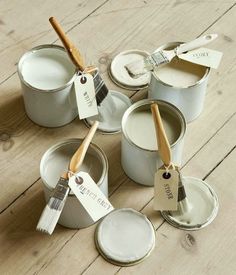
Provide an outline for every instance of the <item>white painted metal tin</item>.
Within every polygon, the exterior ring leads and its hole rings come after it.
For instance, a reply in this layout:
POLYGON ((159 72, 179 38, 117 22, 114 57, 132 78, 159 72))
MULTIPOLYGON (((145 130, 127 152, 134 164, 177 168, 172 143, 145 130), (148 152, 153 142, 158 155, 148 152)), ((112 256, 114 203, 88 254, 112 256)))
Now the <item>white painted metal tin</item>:
MULTIPOLYGON (((68 139, 52 146, 45 152, 41 160, 40 167, 40 174, 42 179, 45 197, 46 201, 48 201, 53 189, 56 185, 61 174, 68 170, 68 166, 70 159, 82 142, 82 139, 68 139)), ((85 157, 81 170, 89 173, 106 197, 108 197, 108 162, 105 153, 95 144, 91 143, 85 157)), ((91 218, 73 193, 70 193, 67 199, 59 220, 59 224, 69 228, 83 228, 95 224, 91 218)))
MULTIPOLYGON (((158 150, 152 150, 138 146, 129 136, 127 133, 127 123, 129 119, 130 115, 138 110, 147 110, 151 112, 150 107, 151 104, 156 102, 159 106, 161 116, 166 113, 174 118, 177 124, 175 129, 178 129, 178 138, 171 145, 172 158, 172 162, 180 166, 181 162, 184 142, 184 137, 186 129, 186 123, 184 117, 180 111, 173 105, 167 102, 158 100, 144 99, 133 104, 125 113, 122 120, 122 131, 121 154, 121 163, 124 170, 128 177, 129 177, 136 182, 148 186, 153 186, 154 182, 154 176, 157 169, 163 165, 158 153, 158 150)), ((148 137, 150 135, 155 135, 155 127, 153 123, 152 127, 154 128, 150 132, 144 131, 143 134, 144 137, 148 137)), ((140 125, 138 124, 133 127, 140 127, 140 125)))
POLYGON ((69 59, 63 47, 57 45, 53 45, 42 45, 34 48, 24 54, 21 58, 18 64, 18 73, 21 83, 25 109, 28 116, 32 121, 39 125, 47 127, 58 127, 66 124, 72 121, 78 114, 73 82, 76 76, 75 68, 69 59), (53 79, 56 71, 58 74, 58 78, 55 82, 55 87, 53 83, 47 82, 48 78, 53 79), (36 62, 41 62, 42 66, 46 69, 42 70, 40 76, 40 70, 35 66, 36 62), (65 72, 65 79, 60 78, 60 73, 62 76, 65 72), (50 67, 47 67, 47 59, 50 63, 50 67), (51 62, 55 62, 55 71, 51 62), (31 74, 34 75, 34 79, 31 79, 31 74), (37 80, 37 74, 38 76, 40 80, 37 80), (41 60, 37 61, 40 56, 41 60))
MULTIPOLYGON (((206 90, 209 76, 210 68, 205 67, 205 73, 199 81, 192 85, 187 87, 175 87, 171 85, 164 82, 158 78, 157 73, 154 71, 151 76, 151 80, 149 86, 148 97, 166 101, 171 103, 177 107, 184 115, 187 122, 190 122, 195 119, 199 116, 203 109, 206 90)), ((159 50, 167 49, 166 50, 172 49, 182 43, 178 42, 172 42, 174 43, 169 43, 160 47, 159 50)), ((200 65, 195 64, 199 67, 200 65)))

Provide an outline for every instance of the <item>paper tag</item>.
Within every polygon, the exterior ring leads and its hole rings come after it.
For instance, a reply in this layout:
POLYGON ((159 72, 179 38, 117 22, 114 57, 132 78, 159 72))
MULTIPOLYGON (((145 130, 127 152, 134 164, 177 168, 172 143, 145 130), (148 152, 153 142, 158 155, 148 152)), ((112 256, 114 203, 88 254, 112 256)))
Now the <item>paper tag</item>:
POLYGON ((75 88, 76 98, 78 109, 80 119, 82 119, 93 116, 98 114, 97 102, 96 100, 94 84, 93 80, 93 76, 90 74, 83 74, 81 75, 76 77, 75 81, 74 82, 75 88))
POLYGON ((85 209, 91 217, 95 223, 97 221, 101 218, 106 215, 114 209, 113 207, 106 197, 102 192, 97 185, 93 180, 88 173, 84 172, 80 172, 75 175, 71 177, 70 177, 68 185, 74 193, 85 209))
POLYGON ((177 170, 170 169, 169 168, 168 173, 166 169, 162 168, 157 171, 155 175, 154 190, 154 210, 177 210, 178 192, 179 174, 177 170))
POLYGON ((205 66, 217 69, 220 63, 223 53, 218 51, 213 50, 206 48, 198 48, 198 49, 190 51, 186 53, 178 55, 179 58, 190 62, 205 66))

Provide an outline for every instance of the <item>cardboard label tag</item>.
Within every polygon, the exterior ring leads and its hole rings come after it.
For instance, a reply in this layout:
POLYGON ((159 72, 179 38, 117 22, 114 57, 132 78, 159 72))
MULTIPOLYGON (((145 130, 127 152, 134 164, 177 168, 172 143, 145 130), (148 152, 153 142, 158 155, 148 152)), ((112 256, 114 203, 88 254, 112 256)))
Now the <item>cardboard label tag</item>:
POLYGON ((84 172, 81 171, 75 175, 71 177, 70 177, 68 185, 74 193, 77 198, 91 217, 92 218, 94 222, 98 221, 99 219, 106 215, 114 209, 113 207, 106 197, 102 192, 97 185, 93 180, 88 173, 84 172))
POLYGON ((155 175, 154 190, 154 210, 177 210, 178 192, 179 174, 177 170, 170 169, 167 173, 166 169, 162 168, 157 171, 155 175))
POLYGON ((187 61, 212 68, 217 69, 220 63, 223 53, 221 52, 205 48, 198 48, 200 49, 193 50, 183 54, 178 55, 179 58, 187 61))
POLYGON ((93 77, 91 74, 83 74, 81 75, 76 77, 76 78, 74 82, 75 88, 76 98, 78 109, 80 119, 82 119, 93 116, 98 114, 97 102, 96 100, 94 84, 93 77))

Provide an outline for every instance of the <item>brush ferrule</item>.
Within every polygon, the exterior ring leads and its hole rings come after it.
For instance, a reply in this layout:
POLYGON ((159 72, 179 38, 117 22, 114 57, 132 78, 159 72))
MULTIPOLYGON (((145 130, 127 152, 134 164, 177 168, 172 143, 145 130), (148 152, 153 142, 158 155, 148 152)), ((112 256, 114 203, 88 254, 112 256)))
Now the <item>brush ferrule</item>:
POLYGON ((61 177, 60 178, 55 188, 51 197, 52 198, 53 198, 63 201, 67 196, 69 192, 68 180, 61 177))
POLYGON ((147 56, 146 62, 147 62, 153 66, 154 68, 154 66, 158 66, 162 64, 168 63, 169 61, 164 52, 162 51, 158 51, 160 52, 157 52, 153 54, 148 57, 147 56))

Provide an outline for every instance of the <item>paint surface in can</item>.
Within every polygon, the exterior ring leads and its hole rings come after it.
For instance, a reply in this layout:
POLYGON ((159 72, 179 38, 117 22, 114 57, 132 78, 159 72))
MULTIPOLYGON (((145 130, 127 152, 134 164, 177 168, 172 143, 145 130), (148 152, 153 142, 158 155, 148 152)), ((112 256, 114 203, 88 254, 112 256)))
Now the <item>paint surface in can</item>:
POLYGON ((34 88, 42 90, 51 90, 59 88, 64 86, 71 80, 74 75, 75 71, 75 67, 69 59, 65 51, 57 47, 45 47, 40 49, 31 51, 25 56, 20 65, 20 70, 24 81, 34 88))
MULTIPOLYGON (((68 144, 61 145, 61 146, 51 152, 47 159, 44 163, 43 171, 44 177, 44 181, 48 184, 49 188, 53 189, 56 185, 61 174, 68 170, 68 166, 71 158, 74 153, 78 147, 78 144, 73 143, 68 146, 68 144)), ((81 166, 80 171, 88 172, 95 182, 98 183, 102 175, 103 170, 103 166, 101 161, 97 155, 95 155, 93 151, 89 149, 81 166)))
POLYGON ((165 83, 171 86, 179 88, 186 88, 194 85, 202 79, 206 73, 207 68, 203 66, 182 60, 176 57, 171 62, 161 66, 157 67, 154 72, 155 76, 160 80, 165 83))
MULTIPOLYGON (((149 105, 144 105, 134 110, 128 117, 126 125, 126 132, 131 141, 137 146, 147 150, 157 150, 158 146, 157 145, 157 140, 156 135, 155 128, 152 115, 149 105)), ((170 144, 175 143, 179 137, 181 133, 181 125, 177 117, 172 113, 165 110, 160 106, 160 111, 162 118, 163 124, 170 144)))

